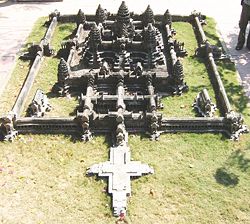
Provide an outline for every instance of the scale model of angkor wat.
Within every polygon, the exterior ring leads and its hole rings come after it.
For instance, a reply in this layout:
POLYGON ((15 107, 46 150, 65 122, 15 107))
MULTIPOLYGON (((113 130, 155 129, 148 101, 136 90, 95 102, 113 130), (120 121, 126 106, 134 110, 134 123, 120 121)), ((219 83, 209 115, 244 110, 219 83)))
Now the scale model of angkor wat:
POLYGON ((128 133, 145 133, 153 140, 158 140, 162 133, 192 132, 199 133, 209 132, 224 133, 234 140, 238 140, 240 135, 248 130, 243 123, 243 117, 232 110, 219 74, 214 59, 221 56, 220 50, 209 43, 202 28, 204 21, 204 16, 195 12, 188 16, 172 16, 167 9, 164 15, 155 15, 149 5, 142 15, 130 13, 124 1, 116 14, 110 14, 99 5, 95 15, 85 15, 80 9, 77 15, 61 15, 57 10, 49 16, 48 29, 40 44, 31 46, 27 57, 33 59, 33 64, 12 110, 8 115, 1 118, 1 135, 4 140, 13 140, 17 134, 35 133, 77 134, 82 141, 92 140, 93 134, 110 133, 113 141, 110 151, 110 161, 94 165, 87 170, 87 174, 96 174, 110 178, 108 191, 112 196, 112 204, 114 215, 118 215, 127 210, 127 197, 131 195, 130 177, 139 176, 154 172, 153 168, 145 164, 130 160, 130 150, 128 144, 128 133), (183 67, 180 58, 187 55, 184 45, 173 38, 175 31, 172 26, 172 21, 180 21, 192 23, 198 43, 197 55, 206 58, 210 77, 216 96, 217 107, 221 110, 222 117, 214 117, 215 105, 211 101, 206 88, 198 93, 194 105, 200 117, 169 118, 160 112, 163 106, 160 98, 184 94, 189 88, 185 80, 183 67), (44 56, 49 56, 54 53, 50 43, 53 33, 58 23, 76 22, 77 28, 72 39, 63 42, 61 51, 62 57, 58 66, 58 79, 52 89, 59 96, 66 96, 73 93, 79 95, 79 104, 74 117, 42 117, 45 113, 52 108, 42 90, 38 90, 28 110, 28 117, 20 117, 22 109, 44 56))

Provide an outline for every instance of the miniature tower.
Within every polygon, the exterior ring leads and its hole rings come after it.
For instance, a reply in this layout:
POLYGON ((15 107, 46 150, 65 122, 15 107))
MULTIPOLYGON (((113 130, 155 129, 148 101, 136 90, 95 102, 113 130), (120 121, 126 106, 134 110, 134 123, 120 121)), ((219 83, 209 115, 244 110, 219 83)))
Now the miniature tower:
POLYGON ((144 26, 146 26, 150 23, 154 25, 155 24, 154 15, 154 14, 149 4, 147 8, 145 11, 142 15, 143 22, 144 26))
POLYGON ((91 50, 93 51, 97 51, 97 49, 99 45, 100 43, 101 45, 101 35, 99 30, 95 22, 94 26, 92 26, 89 36, 90 40, 89 41, 91 50))
POLYGON ((157 50, 157 46, 156 31, 154 26, 153 26, 150 22, 146 28, 145 27, 144 36, 144 42, 148 52, 148 65, 150 68, 154 68, 155 67, 157 62, 156 60, 157 54, 156 55, 157 50))
POLYGON ((95 23, 91 30, 89 34, 89 43, 90 51, 92 52, 93 56, 93 66, 96 68, 100 67, 99 66, 100 60, 98 52, 98 47, 101 43, 101 35, 100 31, 95 23))
POLYGON ((81 9, 80 8, 76 17, 77 28, 80 24, 84 24, 86 22, 86 18, 85 15, 81 9))
POLYGON ((173 67, 173 73, 172 80, 174 88, 174 92, 173 93, 178 95, 188 90, 188 87, 184 81, 183 65, 181 63, 179 59, 178 58, 173 67))
POLYGON ((123 37, 124 38, 130 37, 128 38, 133 38, 135 30, 133 23, 131 22, 130 13, 124 1, 123 1, 120 6, 118 12, 117 11, 116 21, 113 25, 113 28, 114 36, 119 38, 123 37))
POLYGON ((182 85, 184 80, 183 66, 178 58, 175 64, 174 63, 173 72, 173 80, 175 85, 182 85))
POLYGON ((149 23, 145 31, 145 43, 147 46, 147 47, 151 53, 155 51, 156 49, 157 44, 156 35, 156 31, 153 25, 151 24, 153 23, 149 23))
POLYGON ((62 57, 58 65, 58 81, 55 86, 56 87, 56 91, 59 92, 60 95, 64 95, 67 94, 69 87, 66 82, 69 76, 69 68, 67 63, 62 57))
POLYGON ((107 18, 107 14, 106 10, 103 9, 99 3, 97 10, 96 9, 95 19, 96 17, 96 22, 97 24, 102 23, 104 23, 107 18))
POLYGON ((163 20, 162 21, 163 25, 164 25, 168 24, 171 28, 172 22, 172 17, 168 9, 167 9, 163 16, 163 20))
POLYGON ((130 14, 128 9, 125 3, 125 1, 122 1, 122 2, 119 8, 117 15, 117 22, 121 24, 122 23, 128 24, 130 21, 130 14))

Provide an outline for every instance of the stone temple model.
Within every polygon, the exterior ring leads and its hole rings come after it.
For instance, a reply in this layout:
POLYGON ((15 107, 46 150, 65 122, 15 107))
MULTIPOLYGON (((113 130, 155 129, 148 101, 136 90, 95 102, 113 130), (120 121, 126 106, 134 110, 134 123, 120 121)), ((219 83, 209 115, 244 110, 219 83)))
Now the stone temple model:
POLYGON ((101 177, 108 177, 108 193, 112 195, 113 215, 118 216, 121 211, 126 212, 127 208, 127 197, 131 195, 130 178, 154 173, 153 168, 138 161, 131 161, 128 140, 128 133, 146 133, 151 140, 159 140, 160 134, 165 133, 189 132, 200 133, 209 132, 216 133, 220 132, 224 133, 234 140, 238 140, 240 135, 249 131, 243 123, 243 117, 232 110, 214 60, 223 58, 220 51, 209 43, 203 30, 204 16, 196 12, 188 16, 171 15, 168 10, 162 15, 155 15, 149 5, 141 15, 129 12, 125 2, 122 2, 116 14, 111 14, 99 5, 95 15, 87 15, 80 9, 76 15, 61 15, 57 10, 49 15, 48 29, 44 37, 38 45, 31 46, 23 58, 33 60, 33 63, 21 90, 11 111, 0 119, 0 134, 3 140, 13 141, 18 134, 32 133, 37 134, 47 133, 60 134, 77 134, 82 141, 90 141, 93 137, 93 133, 101 134, 112 133, 112 142, 109 161, 93 165, 87 170, 87 175, 96 174, 101 177), (165 117, 158 111, 164 106, 161 102, 162 97, 185 94, 189 88, 185 81, 184 69, 180 58, 187 56, 184 44, 174 39, 175 31, 172 26, 173 21, 187 22, 192 25, 198 42, 197 57, 205 57, 212 85, 215 91, 217 107, 212 102, 206 89, 202 90, 198 94, 193 106, 198 112, 198 117, 191 117, 175 118, 165 117), (66 117, 55 117, 43 116, 53 107, 42 90, 38 90, 28 110, 28 116, 24 117, 20 116, 29 92, 42 62, 43 57, 50 56, 55 53, 51 45, 51 39, 58 23, 67 23, 75 22, 77 27, 73 34, 73 38, 62 42, 58 67, 57 80, 52 89, 57 95, 62 97, 72 94, 79 96, 79 104, 76 109, 76 116, 66 117), (221 113, 221 117, 215 117, 214 113, 218 106, 221 113))

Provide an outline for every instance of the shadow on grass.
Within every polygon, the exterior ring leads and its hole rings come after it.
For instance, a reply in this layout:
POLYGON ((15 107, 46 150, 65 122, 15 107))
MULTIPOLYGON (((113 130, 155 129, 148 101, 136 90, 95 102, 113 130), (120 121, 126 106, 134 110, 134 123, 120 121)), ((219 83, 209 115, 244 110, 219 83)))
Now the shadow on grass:
POLYGON ((211 86, 204 85, 200 85, 198 86, 191 86, 189 87, 189 91, 194 92, 198 94, 201 90, 206 89, 204 88, 209 89, 207 88, 211 86))
MULTIPOLYGON (((242 113, 247 107, 247 105, 249 101, 248 97, 244 94, 244 88, 239 84, 234 82, 230 82, 226 76, 225 78, 225 74, 221 73, 220 74, 223 81, 224 85, 228 98, 232 105, 234 105, 238 111, 242 113), (237 96, 237 100, 233 99, 237 96)), ((223 63, 222 62, 218 63, 218 64, 222 70, 228 70, 231 72, 236 72, 235 67, 233 63, 223 63)), ((230 75, 230 74, 231 73, 227 74, 230 75)))
POLYGON ((47 91, 46 95, 49 99, 54 98, 59 98, 60 97, 59 94, 56 93, 52 91, 48 92, 47 91))
POLYGON ((246 152, 241 150, 236 150, 238 151, 233 152, 222 167, 217 169, 215 174, 214 176, 217 182, 218 183, 223 185, 227 187, 232 187, 236 186, 239 182, 239 176, 238 176, 231 171, 230 171, 232 168, 237 169, 237 170, 242 172, 246 172, 249 170, 250 166, 250 158, 249 160, 246 156, 246 152))
MULTIPOLYGON (((49 99, 52 98, 59 98, 57 99, 62 98, 67 98, 67 96, 60 96, 59 93, 56 93, 55 90, 52 89, 51 91, 46 93, 46 94, 49 99)), ((77 98, 82 94, 80 92, 74 91, 70 91, 69 93, 69 97, 74 98, 78 99, 77 98)))
POLYGON ((239 183, 239 179, 238 176, 233 173, 229 172, 226 168, 222 167, 222 168, 217 169, 215 176, 215 178, 217 182, 218 183, 227 187, 228 187, 232 186, 231 187, 235 186, 239 183))
POLYGON ((237 111, 241 112, 242 113, 247 107, 248 101, 248 97, 244 95, 243 91, 243 87, 238 85, 236 85, 233 83, 228 83, 230 84, 226 85, 226 90, 228 94, 229 101, 236 107, 237 111), (234 96, 238 96, 240 97, 236 100, 233 99, 234 96))
POLYGON ((54 58, 61 59, 62 58, 66 61, 67 61, 69 54, 69 50, 61 48, 57 51, 57 53, 54 57, 54 58))
POLYGON ((238 150, 234 152, 229 158, 226 163, 227 166, 237 166, 242 172, 246 172, 250 167, 250 159, 246 158, 246 154, 245 152, 241 150, 238 150))
POLYGON ((205 64, 206 62, 206 60, 204 58, 200 57, 199 57, 195 54, 190 56, 189 56, 192 61, 193 59, 194 63, 202 64, 205 64))
MULTIPOLYGON (((66 30, 71 31, 72 29, 72 24, 76 24, 74 23, 64 23, 60 26, 59 27, 59 31, 61 32, 66 30)), ((76 30, 78 29, 74 29, 73 34, 76 30)), ((70 35, 72 35, 71 33, 70 35)))
POLYGON ((209 39, 214 41, 213 44, 214 45, 219 46, 217 47, 222 47, 221 43, 218 36, 216 34, 212 34, 206 31, 204 31, 205 34, 208 39, 209 37, 209 39))
MULTIPOLYGON (((76 28, 72 33, 62 39, 65 40, 69 40, 74 38, 76 34, 77 30, 76 28)), ((68 27, 64 29, 62 30, 70 30, 68 27)), ((62 28, 61 26, 59 29, 59 31, 61 27, 62 28)))
MULTIPOLYGON (((226 92, 226 94, 230 103, 237 112, 243 113, 247 107, 249 100, 247 96, 246 96, 244 92, 244 88, 234 79, 236 79, 235 74, 236 71, 235 66, 232 62, 222 61, 216 61, 216 64, 224 87, 226 92)), ((223 116, 224 116, 223 108, 217 95, 216 89, 214 86, 214 80, 211 79, 211 68, 206 63, 206 67, 209 74, 209 78, 214 90, 216 98, 216 103, 222 117, 223 116)))

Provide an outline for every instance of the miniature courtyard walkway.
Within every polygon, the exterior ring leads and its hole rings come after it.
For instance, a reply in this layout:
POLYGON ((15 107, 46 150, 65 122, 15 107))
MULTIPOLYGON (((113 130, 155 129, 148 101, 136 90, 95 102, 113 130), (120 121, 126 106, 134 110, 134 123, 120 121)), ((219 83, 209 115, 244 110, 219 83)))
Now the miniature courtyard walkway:
MULTIPOLYGON (((0 0, 0 84, 0 96, 3 91, 9 79, 15 65, 15 61, 21 48, 25 43, 25 41, 33 26, 38 17, 43 16, 48 16, 49 13, 57 9, 64 14, 76 13, 80 8, 85 12, 89 14, 94 14, 98 4, 101 3, 103 7, 108 9, 112 12, 116 12, 120 4, 120 1, 99 1, 95 0, 89 1, 73 0, 64 0, 63 2, 47 3, 15 3, 11 1, 6 1, 0 0)), ((238 22, 240 17, 241 9, 240 0, 212 0, 208 1, 202 0, 161 0, 157 1, 149 0, 145 1, 141 0, 127 0, 126 3, 131 11, 140 13, 144 11, 147 5, 150 4, 155 14, 160 13, 164 13, 166 9, 169 9, 172 14, 179 14, 188 15, 195 10, 200 12, 208 16, 212 17, 216 20, 228 53, 235 62, 238 71, 243 85, 246 91, 246 95, 250 98, 250 51, 245 48, 241 51, 237 51, 234 49, 237 42, 238 30, 238 22)))

